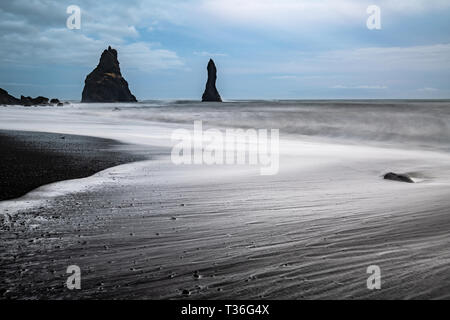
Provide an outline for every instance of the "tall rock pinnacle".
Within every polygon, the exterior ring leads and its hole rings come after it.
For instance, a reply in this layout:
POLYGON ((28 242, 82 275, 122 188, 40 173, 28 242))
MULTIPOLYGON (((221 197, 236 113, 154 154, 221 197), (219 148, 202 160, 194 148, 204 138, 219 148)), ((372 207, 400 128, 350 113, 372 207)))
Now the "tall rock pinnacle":
POLYGON ((117 56, 117 51, 108 46, 108 49, 103 51, 99 63, 95 69, 86 77, 85 84, 82 94, 82 102, 137 102, 135 96, 131 94, 126 80, 122 77, 117 56))
POLYGON ((216 88, 217 70, 214 61, 210 59, 207 67, 208 75, 208 79, 207 81, 205 90, 202 96, 202 101, 204 102, 208 101, 217 102, 222 102, 222 100, 216 88))

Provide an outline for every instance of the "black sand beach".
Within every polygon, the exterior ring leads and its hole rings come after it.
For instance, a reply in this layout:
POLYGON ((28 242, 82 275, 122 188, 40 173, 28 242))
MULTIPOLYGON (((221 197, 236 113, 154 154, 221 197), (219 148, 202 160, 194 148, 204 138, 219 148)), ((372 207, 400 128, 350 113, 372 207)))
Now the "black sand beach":
POLYGON ((82 105, 54 110, 17 108, 0 108, 0 127, 6 129, 92 134, 129 143, 122 145, 112 142, 110 152, 145 152, 151 160, 130 163, 109 168, 87 178, 60 182, 39 188, 19 199, 0 202, 0 300, 7 299, 450 299, 450 282, 448 267, 450 262, 449 215, 450 158, 441 137, 449 137, 440 119, 447 119, 448 105, 411 106, 407 124, 404 114, 382 106, 369 121, 357 116, 367 111, 332 107, 318 113, 307 105, 274 107, 243 106, 238 101, 229 108, 208 107, 192 104, 160 107, 127 107, 113 112, 114 104, 82 105), (211 165, 176 165, 171 161, 170 136, 175 128, 191 128, 181 121, 192 121, 202 114, 210 120, 239 126, 245 121, 256 128, 272 127, 270 123, 284 123, 285 127, 320 125, 327 134, 331 121, 355 139, 353 144, 340 144, 329 138, 314 140, 288 134, 280 136, 280 172, 275 176, 260 176, 258 167, 211 165), (382 133, 387 127, 393 128, 412 144, 427 140, 435 151, 408 148, 382 133), (392 172, 421 173, 416 184, 384 180, 383 173, 392 172), (81 290, 71 290, 66 287, 67 267, 77 265, 81 271, 81 290), (367 288, 369 265, 380 267, 382 280, 380 291, 367 288), (385 137, 386 147, 370 146, 371 140, 363 138, 369 129, 376 138, 385 137), (410 132, 410 124, 421 119, 427 122, 410 132), (423 109, 436 111, 427 118, 423 109), (251 122, 255 113, 262 117, 251 122))
POLYGON ((86 177, 108 168, 122 164, 147 159, 144 155, 124 151, 123 144, 113 140, 92 137, 38 132, 14 131, 0 130, 0 164, 0 201, 17 198, 42 185, 64 180, 75 179, 86 177))

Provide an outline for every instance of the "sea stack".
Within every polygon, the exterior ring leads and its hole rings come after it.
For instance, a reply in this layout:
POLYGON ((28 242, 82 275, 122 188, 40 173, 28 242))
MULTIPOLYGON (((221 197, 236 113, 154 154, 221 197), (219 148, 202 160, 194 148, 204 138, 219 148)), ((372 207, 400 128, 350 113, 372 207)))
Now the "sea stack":
POLYGON ((218 92, 216 87, 217 71, 214 61, 210 58, 207 68, 208 73, 208 77, 205 90, 202 97, 202 101, 205 102, 222 102, 222 100, 219 93, 218 92))
POLYGON ((82 102, 137 102, 135 96, 130 92, 127 81, 122 77, 117 56, 117 51, 109 46, 108 49, 103 51, 99 63, 95 69, 86 77, 85 84, 82 94, 82 102))

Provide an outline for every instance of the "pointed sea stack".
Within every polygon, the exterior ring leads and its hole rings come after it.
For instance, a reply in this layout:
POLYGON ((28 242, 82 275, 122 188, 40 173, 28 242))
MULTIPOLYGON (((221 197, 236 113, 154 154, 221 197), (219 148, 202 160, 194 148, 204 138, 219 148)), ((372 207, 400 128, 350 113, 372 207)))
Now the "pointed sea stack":
POLYGON ((222 100, 216 88, 217 70, 214 61, 210 59, 207 67, 208 75, 208 79, 207 81, 205 90, 202 96, 202 101, 205 102, 222 102, 222 100))
POLYGON ((135 96, 131 94, 126 80, 122 77, 117 56, 117 51, 109 46, 108 49, 103 51, 98 66, 86 77, 85 84, 82 94, 82 102, 137 102, 135 96))

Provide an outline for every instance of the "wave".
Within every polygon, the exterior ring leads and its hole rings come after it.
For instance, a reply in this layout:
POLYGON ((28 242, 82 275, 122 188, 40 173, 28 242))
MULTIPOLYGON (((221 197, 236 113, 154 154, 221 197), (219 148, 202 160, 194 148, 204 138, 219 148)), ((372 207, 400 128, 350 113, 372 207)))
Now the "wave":
POLYGON ((77 104, 77 109, 83 113, 95 112, 109 117, 121 119, 179 124, 191 124, 197 120, 202 120, 206 126, 215 127, 262 128, 279 129, 282 135, 298 135, 362 143, 378 143, 435 150, 450 151, 450 101, 446 100, 421 101, 415 100, 336 100, 310 101, 278 100, 229 101, 224 103, 202 103, 198 101, 177 100, 155 101, 142 102, 137 104, 94 104, 77 104))

